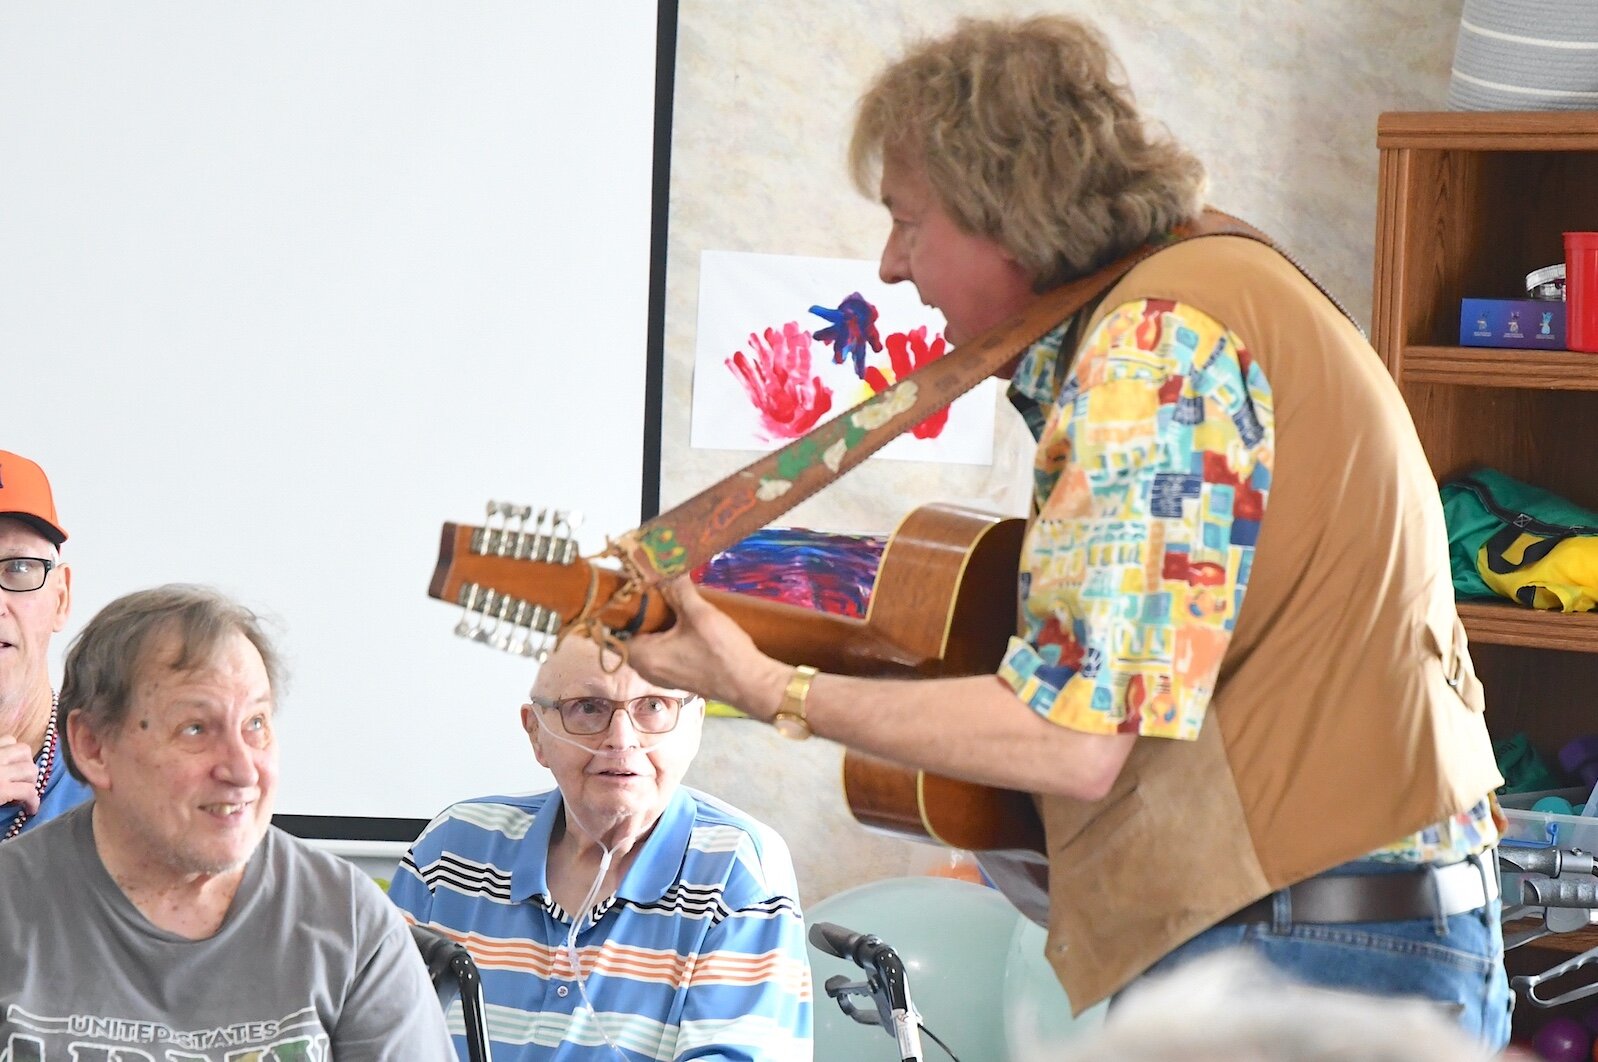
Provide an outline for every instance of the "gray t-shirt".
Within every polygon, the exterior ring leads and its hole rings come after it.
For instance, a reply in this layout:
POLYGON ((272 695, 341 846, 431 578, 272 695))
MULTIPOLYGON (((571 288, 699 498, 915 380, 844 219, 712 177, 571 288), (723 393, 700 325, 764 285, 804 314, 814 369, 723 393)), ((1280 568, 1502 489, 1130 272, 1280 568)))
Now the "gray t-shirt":
POLYGON ((0 1058, 15 1062, 379 1062, 456 1062, 441 1008, 406 924, 381 891, 352 865, 272 828, 250 860, 220 931, 208 939, 191 941, 153 926, 116 886, 94 848, 90 802, 0 847, 0 1058))

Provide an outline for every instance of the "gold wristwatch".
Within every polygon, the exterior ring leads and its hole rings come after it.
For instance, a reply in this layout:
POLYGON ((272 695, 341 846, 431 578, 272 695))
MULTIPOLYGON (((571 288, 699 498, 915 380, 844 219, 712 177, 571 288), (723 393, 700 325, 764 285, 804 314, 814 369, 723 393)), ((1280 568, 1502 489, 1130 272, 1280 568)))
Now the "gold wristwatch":
POLYGON ((772 726, 783 736, 791 740, 805 740, 813 734, 806 715, 806 699, 812 681, 818 672, 816 668, 806 665, 798 665, 786 685, 778 711, 771 720, 772 726))

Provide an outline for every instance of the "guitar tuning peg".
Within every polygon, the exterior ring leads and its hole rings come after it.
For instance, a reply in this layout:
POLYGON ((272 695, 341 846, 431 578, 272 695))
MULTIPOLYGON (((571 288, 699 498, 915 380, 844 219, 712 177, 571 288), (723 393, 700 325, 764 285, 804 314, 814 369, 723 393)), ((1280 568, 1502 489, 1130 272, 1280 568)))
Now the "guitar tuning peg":
POLYGON ((486 514, 483 526, 471 532, 470 549, 473 554, 483 555, 490 552, 491 524, 498 503, 490 499, 485 506, 486 514))
POLYGON ((500 508, 502 517, 501 533, 495 552, 497 556, 508 556, 513 554, 521 539, 528 508, 513 506, 505 502, 500 508), (513 530, 508 522, 514 517, 518 522, 513 530))
POLYGON ((537 664, 541 665, 547 661, 551 654, 555 641, 555 635, 547 633, 540 633, 536 636, 536 648, 531 639, 523 655, 532 658, 537 664))
POLYGON ((494 623, 484 640, 485 644, 503 650, 508 643, 510 630, 501 631, 505 625, 515 600, 507 594, 502 594, 497 608, 494 613, 494 623))
POLYGON ((551 646, 563 623, 561 616, 556 610, 533 604, 525 617, 527 628, 526 637, 517 642, 512 651, 522 656, 533 658, 541 662, 548 657, 551 646))
POLYGON ((532 531, 528 536, 524 548, 520 552, 522 559, 531 559, 537 561, 545 561, 550 539, 547 530, 551 520, 552 511, 547 508, 539 508, 532 531))
POLYGON ((534 512, 533 507, 524 505, 516 508, 513 513, 517 521, 516 527, 507 539, 506 546, 501 550, 501 554, 519 559, 524 559, 525 555, 526 544, 528 539, 527 528, 527 522, 534 512))
POLYGON ((501 647, 512 655, 525 657, 529 655, 529 643, 533 635, 531 628, 522 622, 525 604, 523 608, 518 608, 518 617, 517 636, 509 640, 507 646, 501 647))
POLYGON ((552 563, 571 564, 577 554, 577 546, 574 533, 584 520, 581 512, 561 510, 555 513, 548 542, 541 559, 552 563))
POLYGON ((494 612, 501 597, 496 591, 490 589, 485 592, 479 610, 479 620, 467 636, 474 641, 487 643, 493 632, 494 628, 486 627, 483 622, 494 612))
POLYGON ((472 614, 481 588, 476 582, 462 587, 460 593, 461 602, 463 609, 461 616, 454 629, 455 635, 461 637, 469 637, 472 629, 468 621, 472 614))
MULTIPOLYGON (((507 618, 507 621, 503 624, 496 622, 495 632, 489 640, 487 644, 500 651, 508 651, 513 634, 518 628, 516 620, 507 618)), ((517 608, 518 614, 526 607, 522 605, 517 608)))
POLYGON ((474 534, 472 538, 472 547, 474 552, 483 555, 498 553, 502 547, 510 507, 507 503, 491 500, 486 503, 485 509, 486 513, 485 522, 480 534, 474 534), (496 516, 499 522, 496 527, 496 516))

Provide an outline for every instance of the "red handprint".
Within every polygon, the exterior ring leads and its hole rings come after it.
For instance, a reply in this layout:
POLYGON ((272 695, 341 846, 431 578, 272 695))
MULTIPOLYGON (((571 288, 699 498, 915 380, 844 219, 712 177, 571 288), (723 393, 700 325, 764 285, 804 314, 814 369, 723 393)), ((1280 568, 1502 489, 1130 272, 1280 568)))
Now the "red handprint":
MULTIPOLYGON (((867 366, 863 377, 874 393, 880 393, 915 370, 942 357, 946 351, 945 338, 940 334, 929 344, 927 340, 927 327, 923 324, 905 333, 892 333, 885 339, 894 378, 889 379, 875 366, 867 366)), ((925 439, 939 437, 946 426, 950 410, 947 406, 918 423, 911 431, 915 438, 925 439)))
POLYGON ((804 434, 831 410, 832 390, 810 371, 810 334, 802 330, 796 322, 789 322, 779 331, 770 327, 764 330, 763 337, 752 332, 748 340, 755 355, 753 361, 740 350, 724 363, 737 377, 760 414, 762 424, 770 439, 792 439, 804 434))

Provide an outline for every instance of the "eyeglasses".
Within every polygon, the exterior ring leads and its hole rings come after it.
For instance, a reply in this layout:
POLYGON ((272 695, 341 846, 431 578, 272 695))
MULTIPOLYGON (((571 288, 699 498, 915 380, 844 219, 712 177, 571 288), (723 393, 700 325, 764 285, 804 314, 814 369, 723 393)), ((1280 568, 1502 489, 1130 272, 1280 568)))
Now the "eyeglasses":
POLYGON ((650 694, 622 701, 596 696, 586 696, 551 700, 537 697, 530 698, 531 702, 541 708, 558 710, 563 727, 569 735, 590 736, 605 733, 610 727, 615 711, 625 709, 636 731, 647 734, 663 734, 672 731, 677 725, 682 707, 698 698, 650 694))
POLYGON ((19 593, 36 591, 43 586, 50 571, 58 566, 58 562, 46 558, 28 557, 8 557, 0 560, 0 588, 10 592, 19 593))

